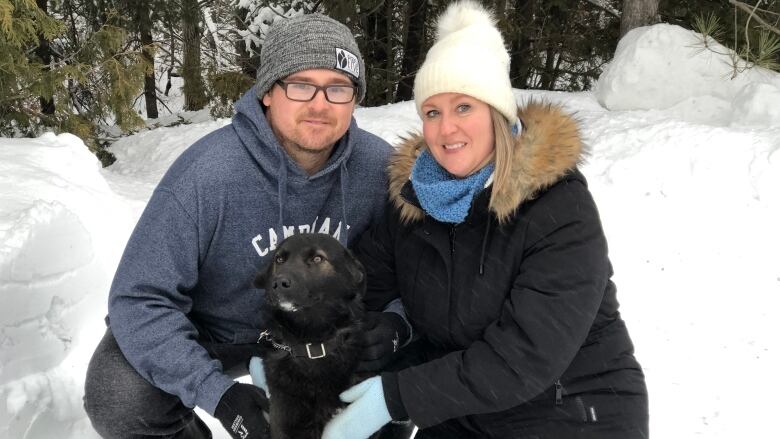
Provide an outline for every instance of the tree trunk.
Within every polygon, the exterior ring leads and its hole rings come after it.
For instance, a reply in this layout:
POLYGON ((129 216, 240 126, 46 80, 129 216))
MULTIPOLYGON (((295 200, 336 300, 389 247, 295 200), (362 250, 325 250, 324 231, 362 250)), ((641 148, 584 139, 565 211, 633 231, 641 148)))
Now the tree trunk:
POLYGON ((519 88, 529 88, 528 82, 531 72, 534 55, 532 51, 532 28, 533 18, 535 11, 535 2, 532 0, 516 0, 514 6, 514 20, 511 26, 512 32, 508 35, 511 59, 510 62, 510 79, 513 86, 519 88))
POLYGON ((655 22, 658 11, 659 0, 623 0, 623 8, 621 20, 620 33, 621 38, 629 31, 635 28, 651 24, 655 22))
MULTIPOLYGON (((560 56, 563 56, 563 48, 560 40, 561 36, 556 34, 548 34, 545 46, 545 63, 543 71, 541 73, 541 88, 547 90, 554 90, 556 86, 560 56)), ((561 29, 566 29, 566 25, 569 15, 569 11, 552 5, 548 13, 548 19, 559 24, 561 29)))
POLYGON ((386 6, 385 35, 385 45, 387 56, 385 63, 385 72, 384 76, 386 85, 384 96, 384 104, 393 103, 397 85, 398 71, 396 67, 396 61, 398 53, 398 49, 395 43, 400 38, 397 38, 394 26, 398 26, 394 22, 393 17, 397 16, 395 12, 397 6, 395 1, 387 1, 386 6))
POLYGON ((147 7, 139 11, 139 36, 143 47, 142 51, 142 55, 147 65, 144 83, 144 90, 147 118, 152 119, 158 118, 158 114, 156 90, 155 67, 153 49, 152 26, 150 14, 151 12, 151 7, 147 7))
POLYGON ((208 104, 207 100, 205 86, 201 73, 201 68, 200 57, 201 53, 200 46, 200 30, 199 26, 200 12, 197 0, 182 0, 183 55, 182 68, 182 76, 184 80, 183 90, 185 99, 185 104, 184 109, 188 111, 195 111, 203 108, 208 104))
POLYGON ((421 64, 424 58, 423 49, 425 45, 425 23, 428 10, 428 0, 410 0, 407 11, 408 32, 406 38, 401 67, 401 78, 396 95, 395 102, 411 100, 413 96, 413 86, 415 77, 415 73, 421 64))
MULTIPOLYGON (((251 78, 255 78, 257 74, 257 69, 259 62, 259 56, 252 57, 246 46, 244 39, 240 38, 236 38, 235 45, 235 49, 239 59, 237 61, 242 72, 251 78)), ((243 31, 247 30, 247 26, 245 20, 249 10, 245 8, 237 8, 234 15, 235 19, 234 22, 236 29, 243 31)))
MULTIPOLYGON (((38 38, 39 44, 35 51, 35 55, 39 58, 44 66, 44 71, 49 71, 49 66, 52 60, 52 51, 49 43, 41 33, 38 38)), ((54 115, 55 111, 55 105, 53 97, 48 97, 40 96, 39 101, 41 108, 41 113, 47 115, 54 115)), ((41 11, 48 14, 47 0, 36 0, 36 4, 41 11)))
POLYGON ((367 52, 364 57, 364 62, 366 66, 367 94, 365 98, 364 105, 369 106, 375 106, 383 103, 387 88, 386 80, 386 68, 388 57, 388 41, 387 26, 388 18, 384 8, 379 7, 366 16, 366 24, 367 52))
POLYGON ((556 59, 557 54, 557 50, 550 46, 545 52, 545 65, 541 75, 541 89, 546 90, 552 90, 555 82, 554 67, 556 59))

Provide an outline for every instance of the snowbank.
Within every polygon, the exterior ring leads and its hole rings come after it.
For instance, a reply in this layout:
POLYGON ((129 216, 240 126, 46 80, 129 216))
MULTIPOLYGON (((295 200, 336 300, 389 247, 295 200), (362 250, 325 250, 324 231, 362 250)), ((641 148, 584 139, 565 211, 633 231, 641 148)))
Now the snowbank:
POLYGON ((84 421, 80 398, 84 368, 84 351, 93 349, 100 331, 100 317, 105 314, 105 294, 134 219, 128 216, 127 204, 112 193, 100 172, 100 164, 77 137, 67 134, 58 136, 48 134, 36 139, 3 140, 0 155, 0 296, 0 394, 6 405, 0 405, 0 437, 51 437, 65 425, 68 431, 80 431, 84 421), (70 356, 75 353, 81 369, 73 370, 70 356))
POLYGON ((597 201, 608 238, 622 312, 636 346, 636 354, 644 368, 650 393, 651 436, 659 438, 716 438, 772 437, 775 406, 771 398, 780 391, 780 384, 770 378, 780 366, 777 311, 780 307, 780 267, 776 256, 780 241, 776 228, 780 221, 780 131, 715 128, 672 120, 647 121, 644 114, 633 112, 590 119, 585 124, 593 129, 588 135, 594 151, 583 171, 597 201))
POLYGON ((702 35, 668 23, 633 29, 620 40, 614 57, 598 80, 595 90, 598 101, 609 110, 668 110, 675 116, 687 121, 720 125, 780 125, 780 74, 758 67, 744 70, 744 62, 740 60, 740 72, 733 72, 732 51, 711 39, 705 49, 702 35))

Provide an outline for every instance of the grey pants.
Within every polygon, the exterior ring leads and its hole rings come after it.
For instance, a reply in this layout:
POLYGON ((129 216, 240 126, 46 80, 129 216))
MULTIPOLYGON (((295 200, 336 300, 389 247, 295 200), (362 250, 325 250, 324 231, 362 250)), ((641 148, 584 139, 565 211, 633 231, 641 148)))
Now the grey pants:
POLYGON ((153 386, 147 381, 127 362, 109 328, 93 354, 87 370, 85 385, 84 407, 94 429, 104 438, 190 438, 194 439, 211 438, 211 433, 206 425, 192 410, 183 405, 180 399, 153 386))

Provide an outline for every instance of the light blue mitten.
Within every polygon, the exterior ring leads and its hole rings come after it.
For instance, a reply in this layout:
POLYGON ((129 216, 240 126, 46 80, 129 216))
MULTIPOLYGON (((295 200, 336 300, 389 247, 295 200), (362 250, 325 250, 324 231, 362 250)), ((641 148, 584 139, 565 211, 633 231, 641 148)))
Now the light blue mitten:
POLYGON ((249 365, 249 370, 252 381, 254 385, 262 389, 270 399, 270 395, 267 382, 262 359, 259 357, 251 357, 249 365))
POLYGON ((326 426, 321 439, 365 439, 388 423, 392 420, 385 401, 382 383, 380 376, 374 376, 348 389, 340 394, 340 399, 349 404, 346 408, 333 418, 326 426))

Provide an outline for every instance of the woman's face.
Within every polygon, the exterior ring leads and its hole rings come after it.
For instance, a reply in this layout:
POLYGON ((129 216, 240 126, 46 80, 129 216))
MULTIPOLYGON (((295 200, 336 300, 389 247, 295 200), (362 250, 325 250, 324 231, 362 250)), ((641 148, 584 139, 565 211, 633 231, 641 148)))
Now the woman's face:
POLYGON ((437 162, 452 175, 461 178, 468 176, 484 166, 494 149, 494 135, 489 105, 468 95, 456 93, 442 93, 430 97, 422 103, 423 135, 431 153, 437 162))

